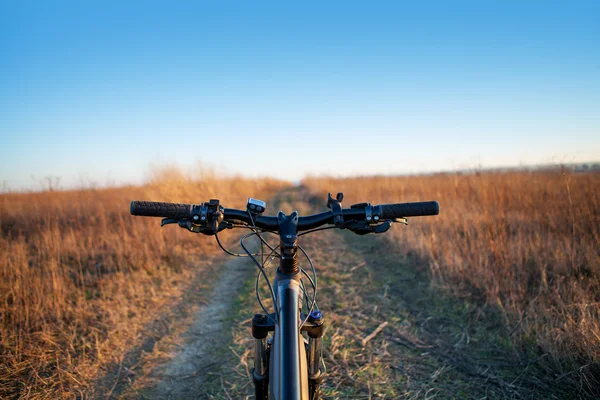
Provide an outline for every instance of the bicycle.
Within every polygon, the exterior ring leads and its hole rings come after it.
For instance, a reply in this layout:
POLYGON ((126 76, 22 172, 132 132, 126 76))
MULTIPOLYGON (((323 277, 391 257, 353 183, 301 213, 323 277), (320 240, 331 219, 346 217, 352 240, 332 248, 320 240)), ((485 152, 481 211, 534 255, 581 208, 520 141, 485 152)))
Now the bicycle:
POLYGON ((295 211, 286 216, 281 210, 276 216, 264 216, 266 202, 249 198, 245 210, 224 208, 216 198, 200 204, 188 204, 136 201, 131 201, 130 214, 139 216, 162 217, 161 226, 175 224, 191 232, 215 236, 220 248, 229 255, 249 257, 259 269, 255 285, 257 300, 265 314, 256 314, 252 319, 252 334, 255 340, 253 379, 256 399, 263 400, 316 400, 320 398, 320 387, 326 370, 322 355, 322 341, 325 320, 317 305, 317 283, 315 265, 298 241, 300 236, 327 229, 347 229, 359 235, 386 232, 395 221, 407 224, 407 217, 434 215, 439 215, 439 205, 436 201, 375 205, 368 203, 355 204, 346 209, 342 208, 343 193, 338 193, 334 199, 329 192, 327 204, 330 211, 302 217, 295 211), (240 245, 246 254, 236 254, 224 248, 218 237, 220 231, 235 228, 243 228, 252 230, 241 238, 240 245), (274 312, 268 312, 259 294, 259 283, 261 275, 266 282, 273 302, 274 312), (260 240, 261 253, 252 253, 244 242, 254 235, 260 240), (272 285, 265 271, 274 259, 280 259, 272 285), (262 237, 265 232, 279 235, 279 244, 273 247, 262 237), (305 257, 311 269, 312 276, 298 264, 300 252, 305 257), (312 286, 312 299, 309 295, 303 276, 312 286), (270 251, 265 258, 265 245, 270 251))

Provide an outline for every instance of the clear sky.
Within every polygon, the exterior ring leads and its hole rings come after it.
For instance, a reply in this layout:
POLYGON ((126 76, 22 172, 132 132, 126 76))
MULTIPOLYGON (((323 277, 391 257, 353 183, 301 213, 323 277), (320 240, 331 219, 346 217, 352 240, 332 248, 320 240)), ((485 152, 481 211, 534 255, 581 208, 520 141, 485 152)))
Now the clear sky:
POLYGON ((306 174, 409 173, 480 166, 507 166, 554 162, 598 161, 600 152, 600 1, 546 1, 300 2, 179 2, 126 1, 26 2, 2 2, 0 6, 0 184, 17 189, 32 187, 45 175, 60 176, 67 187, 87 179, 101 184, 139 182, 147 176, 150 165, 179 164, 185 169, 200 162, 234 173, 271 175, 296 181, 306 174))

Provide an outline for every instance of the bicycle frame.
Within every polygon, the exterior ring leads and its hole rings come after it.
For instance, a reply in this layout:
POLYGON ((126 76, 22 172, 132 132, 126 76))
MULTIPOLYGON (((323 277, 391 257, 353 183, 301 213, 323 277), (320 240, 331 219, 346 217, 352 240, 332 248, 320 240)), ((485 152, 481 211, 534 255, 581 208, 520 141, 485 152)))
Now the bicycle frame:
POLYGON ((275 330, 272 345, 269 376, 273 378, 270 383, 271 399, 305 400, 309 398, 308 387, 308 371, 304 340, 299 327, 301 300, 299 279, 300 273, 291 276, 278 273, 275 282, 275 289, 279 312, 278 321, 275 325, 275 330))

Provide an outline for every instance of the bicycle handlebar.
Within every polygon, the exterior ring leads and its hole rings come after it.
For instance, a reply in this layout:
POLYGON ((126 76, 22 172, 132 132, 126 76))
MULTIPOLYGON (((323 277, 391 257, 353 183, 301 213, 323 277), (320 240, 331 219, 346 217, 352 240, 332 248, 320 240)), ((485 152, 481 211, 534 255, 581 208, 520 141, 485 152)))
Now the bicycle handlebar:
MULTIPOLYGON (((439 215, 439 205, 437 201, 424 202, 389 204, 371 206, 371 214, 378 217, 382 220, 406 217, 439 215)), ((142 201, 132 201, 130 207, 130 215, 170 218, 181 220, 190 218, 193 206, 189 204, 142 201)), ((334 224, 334 217, 332 211, 328 211, 308 216, 299 217, 298 224, 298 231, 304 231, 316 228, 326 224, 334 224)), ((224 208, 224 220, 232 222, 236 220, 247 223, 252 223, 249 213, 245 210, 232 209, 224 208)), ((278 218, 274 216, 258 216, 253 219, 256 227, 268 230, 278 230, 278 218)), ((345 221, 360 221, 366 218, 367 213, 365 208, 349 208, 341 210, 345 221)))

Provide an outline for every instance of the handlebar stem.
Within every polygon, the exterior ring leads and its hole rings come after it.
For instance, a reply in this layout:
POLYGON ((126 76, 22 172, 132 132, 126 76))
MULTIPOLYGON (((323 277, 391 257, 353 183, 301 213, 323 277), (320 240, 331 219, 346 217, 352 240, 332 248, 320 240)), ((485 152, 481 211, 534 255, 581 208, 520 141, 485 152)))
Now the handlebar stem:
POLYGON ((298 241, 297 237, 298 229, 298 213, 295 211, 287 217, 281 210, 277 217, 279 226, 280 246, 280 252, 281 256, 279 269, 280 273, 288 275, 294 275, 299 272, 298 261, 298 256, 297 252, 298 248, 298 241))

